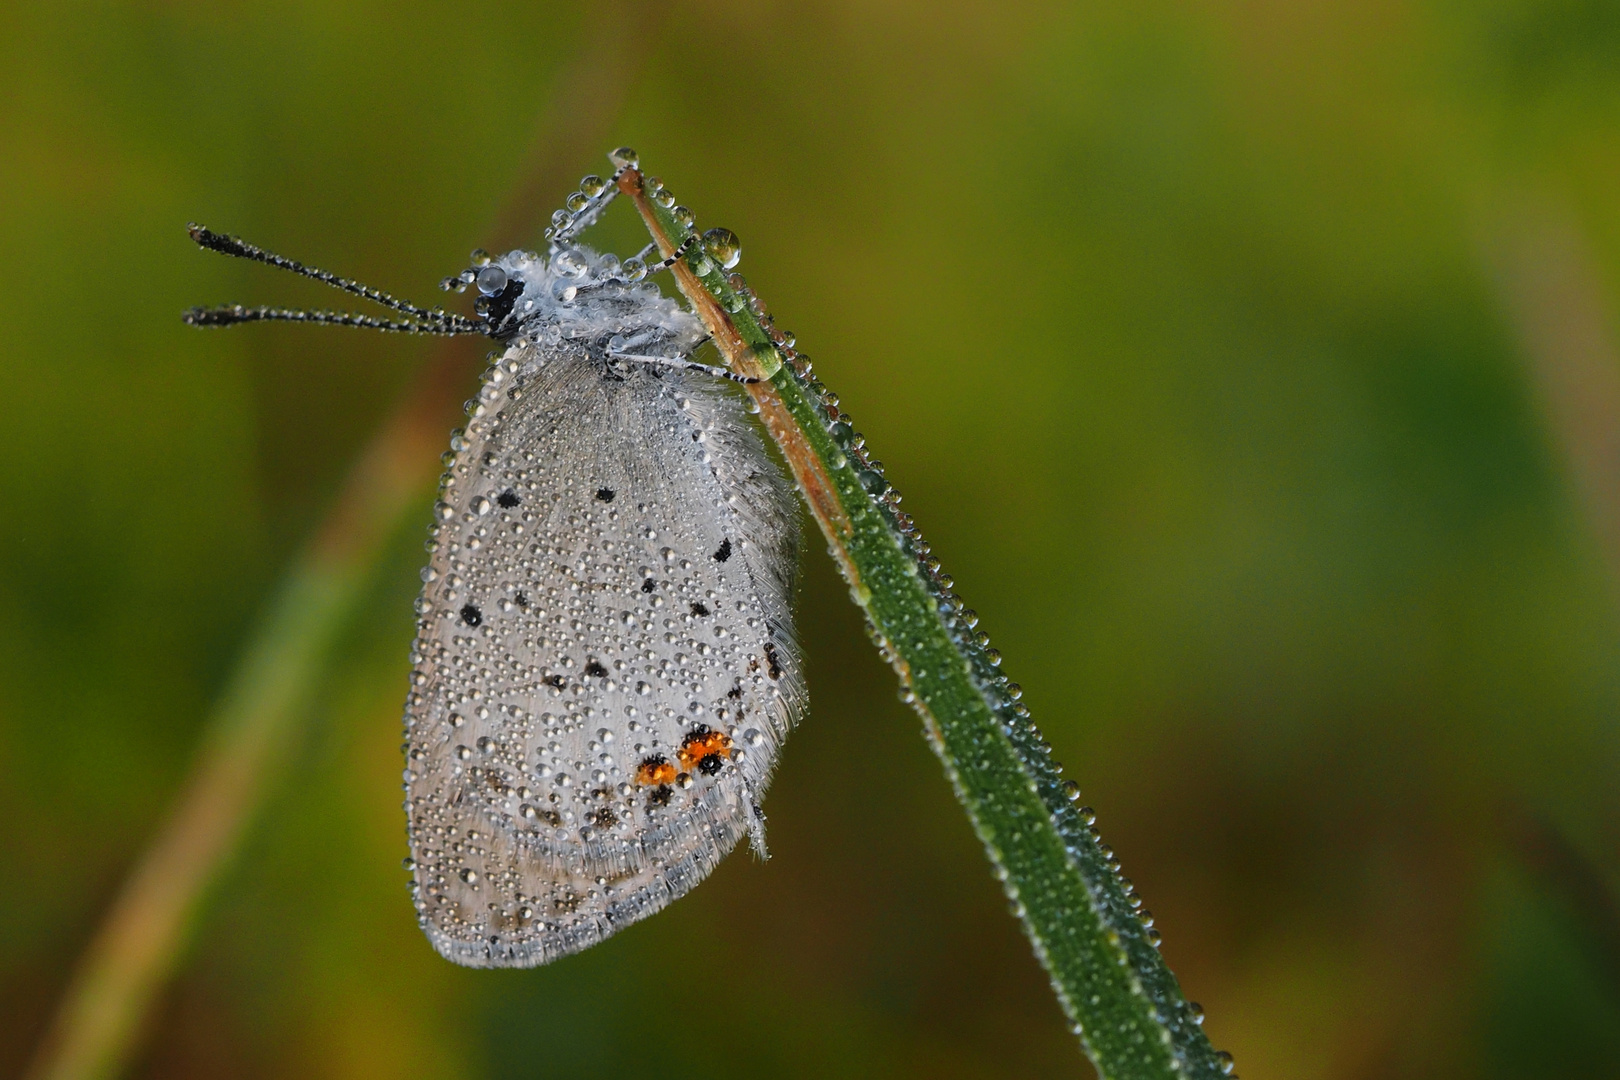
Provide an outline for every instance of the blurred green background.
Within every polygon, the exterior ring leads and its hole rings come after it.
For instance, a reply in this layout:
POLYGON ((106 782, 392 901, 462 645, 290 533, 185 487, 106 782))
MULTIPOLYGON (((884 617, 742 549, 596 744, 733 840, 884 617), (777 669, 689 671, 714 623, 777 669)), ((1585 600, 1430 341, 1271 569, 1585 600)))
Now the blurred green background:
MULTIPOLYGON (((313 286, 192 249, 182 227, 194 219, 422 301, 504 228, 539 220, 623 142, 699 216, 743 237, 743 270, 854 416, 983 625, 1164 931, 1164 953, 1245 1078, 1620 1076, 1620 319, 1620 9, 1610 0, 1147 0, 1137 4, 689 3, 631 6, 175 3, 10 5, 0 43, 0 400, 11 459, 0 484, 0 1075, 21 1075, 80 954, 189 774, 207 715, 287 567, 333 505, 350 465, 435 355, 451 355, 471 388, 482 347, 274 325, 202 334, 178 319, 195 302, 338 304, 313 286)), ((807 541, 801 611, 813 705, 770 795, 772 861, 734 857, 676 907, 579 956, 527 973, 461 971, 430 952, 405 894, 398 733, 430 484, 371 569, 263 808, 216 887, 132 1051, 130 1077, 1002 1077, 1091 1075, 935 761, 814 537, 807 541), (710 952, 670 952, 689 927, 726 928, 710 952)))

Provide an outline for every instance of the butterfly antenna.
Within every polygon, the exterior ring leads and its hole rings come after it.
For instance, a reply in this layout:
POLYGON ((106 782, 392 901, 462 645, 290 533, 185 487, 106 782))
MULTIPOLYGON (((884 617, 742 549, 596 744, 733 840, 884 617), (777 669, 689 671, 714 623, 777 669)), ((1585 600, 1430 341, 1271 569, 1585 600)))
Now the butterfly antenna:
POLYGON ((216 232, 194 222, 188 226, 188 234, 200 247, 235 257, 252 260, 316 280, 414 318, 415 322, 395 322, 359 315, 325 312, 309 312, 261 307, 247 308, 237 305, 205 309, 197 307, 186 312, 185 321, 192 325, 220 326, 252 321, 295 321, 357 326, 403 332, 443 334, 486 334, 489 328, 485 322, 441 310, 430 310, 405 302, 374 288, 272 253, 233 236, 216 232))
POLYGON ((486 332, 482 325, 457 317, 459 323, 390 320, 354 313, 275 308, 264 306, 223 305, 209 308, 193 307, 182 314, 183 321, 189 325, 203 327, 225 326, 257 321, 282 321, 359 327, 383 331, 451 336, 486 332))

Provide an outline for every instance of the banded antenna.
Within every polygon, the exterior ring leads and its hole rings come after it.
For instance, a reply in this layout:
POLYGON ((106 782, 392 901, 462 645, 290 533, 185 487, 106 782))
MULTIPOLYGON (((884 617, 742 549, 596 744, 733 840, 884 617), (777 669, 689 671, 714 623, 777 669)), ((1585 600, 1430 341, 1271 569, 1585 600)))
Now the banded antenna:
POLYGON ((235 257, 261 262, 314 280, 361 297, 410 317, 399 321, 353 313, 229 305, 189 308, 182 317, 189 326, 224 326, 257 321, 284 321, 360 327, 395 332, 444 335, 490 334, 491 328, 487 322, 438 309, 430 310, 411 304, 371 287, 269 252, 237 238, 194 223, 188 225, 188 235, 202 248, 235 257))

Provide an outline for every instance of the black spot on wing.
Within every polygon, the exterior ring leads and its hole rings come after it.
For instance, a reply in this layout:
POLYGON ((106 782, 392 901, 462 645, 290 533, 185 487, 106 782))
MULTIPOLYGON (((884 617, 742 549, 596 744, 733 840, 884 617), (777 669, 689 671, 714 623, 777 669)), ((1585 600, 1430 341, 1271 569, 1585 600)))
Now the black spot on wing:
POLYGON ((592 658, 587 664, 584 670, 584 674, 588 676, 599 677, 607 677, 608 671, 601 663, 592 658))
POLYGON ((773 643, 768 641, 764 645, 764 650, 768 666, 768 675, 774 680, 779 679, 782 673, 779 657, 773 643))
POLYGON ((702 617, 710 614, 709 610, 705 605, 700 602, 692 602, 690 606, 691 615, 702 617))
POLYGON ((732 553, 732 546, 729 538, 724 538, 712 557, 717 561, 724 562, 728 560, 732 553))
POLYGON ((598 500, 607 503, 611 503, 614 499, 616 494, 614 490, 606 487, 601 487, 596 490, 595 496, 598 500))
POLYGON ((655 584, 652 578, 644 579, 641 585, 641 591, 644 593, 649 593, 654 592, 655 584))
POLYGON ((475 627, 481 624, 483 620, 481 610, 476 606, 470 603, 465 605, 461 608, 459 613, 462 619, 468 626, 475 627))
POLYGON ((507 489, 498 495, 496 500, 499 505, 508 509, 516 507, 519 503, 519 498, 515 492, 511 489, 507 489))

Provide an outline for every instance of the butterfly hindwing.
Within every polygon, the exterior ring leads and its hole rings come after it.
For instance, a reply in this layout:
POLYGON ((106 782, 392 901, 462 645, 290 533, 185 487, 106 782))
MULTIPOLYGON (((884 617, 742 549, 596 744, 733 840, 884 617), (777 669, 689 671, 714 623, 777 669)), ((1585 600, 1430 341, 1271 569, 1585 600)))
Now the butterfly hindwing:
POLYGON ((419 610, 413 685, 406 709, 406 798, 417 908, 428 937, 445 957, 471 966, 533 966, 582 949, 668 904, 700 881, 745 833, 763 840, 757 805, 783 742, 806 702, 789 609, 798 541, 793 495, 761 444, 734 389, 707 375, 606 362, 565 343, 511 347, 493 369, 450 465, 419 610))

